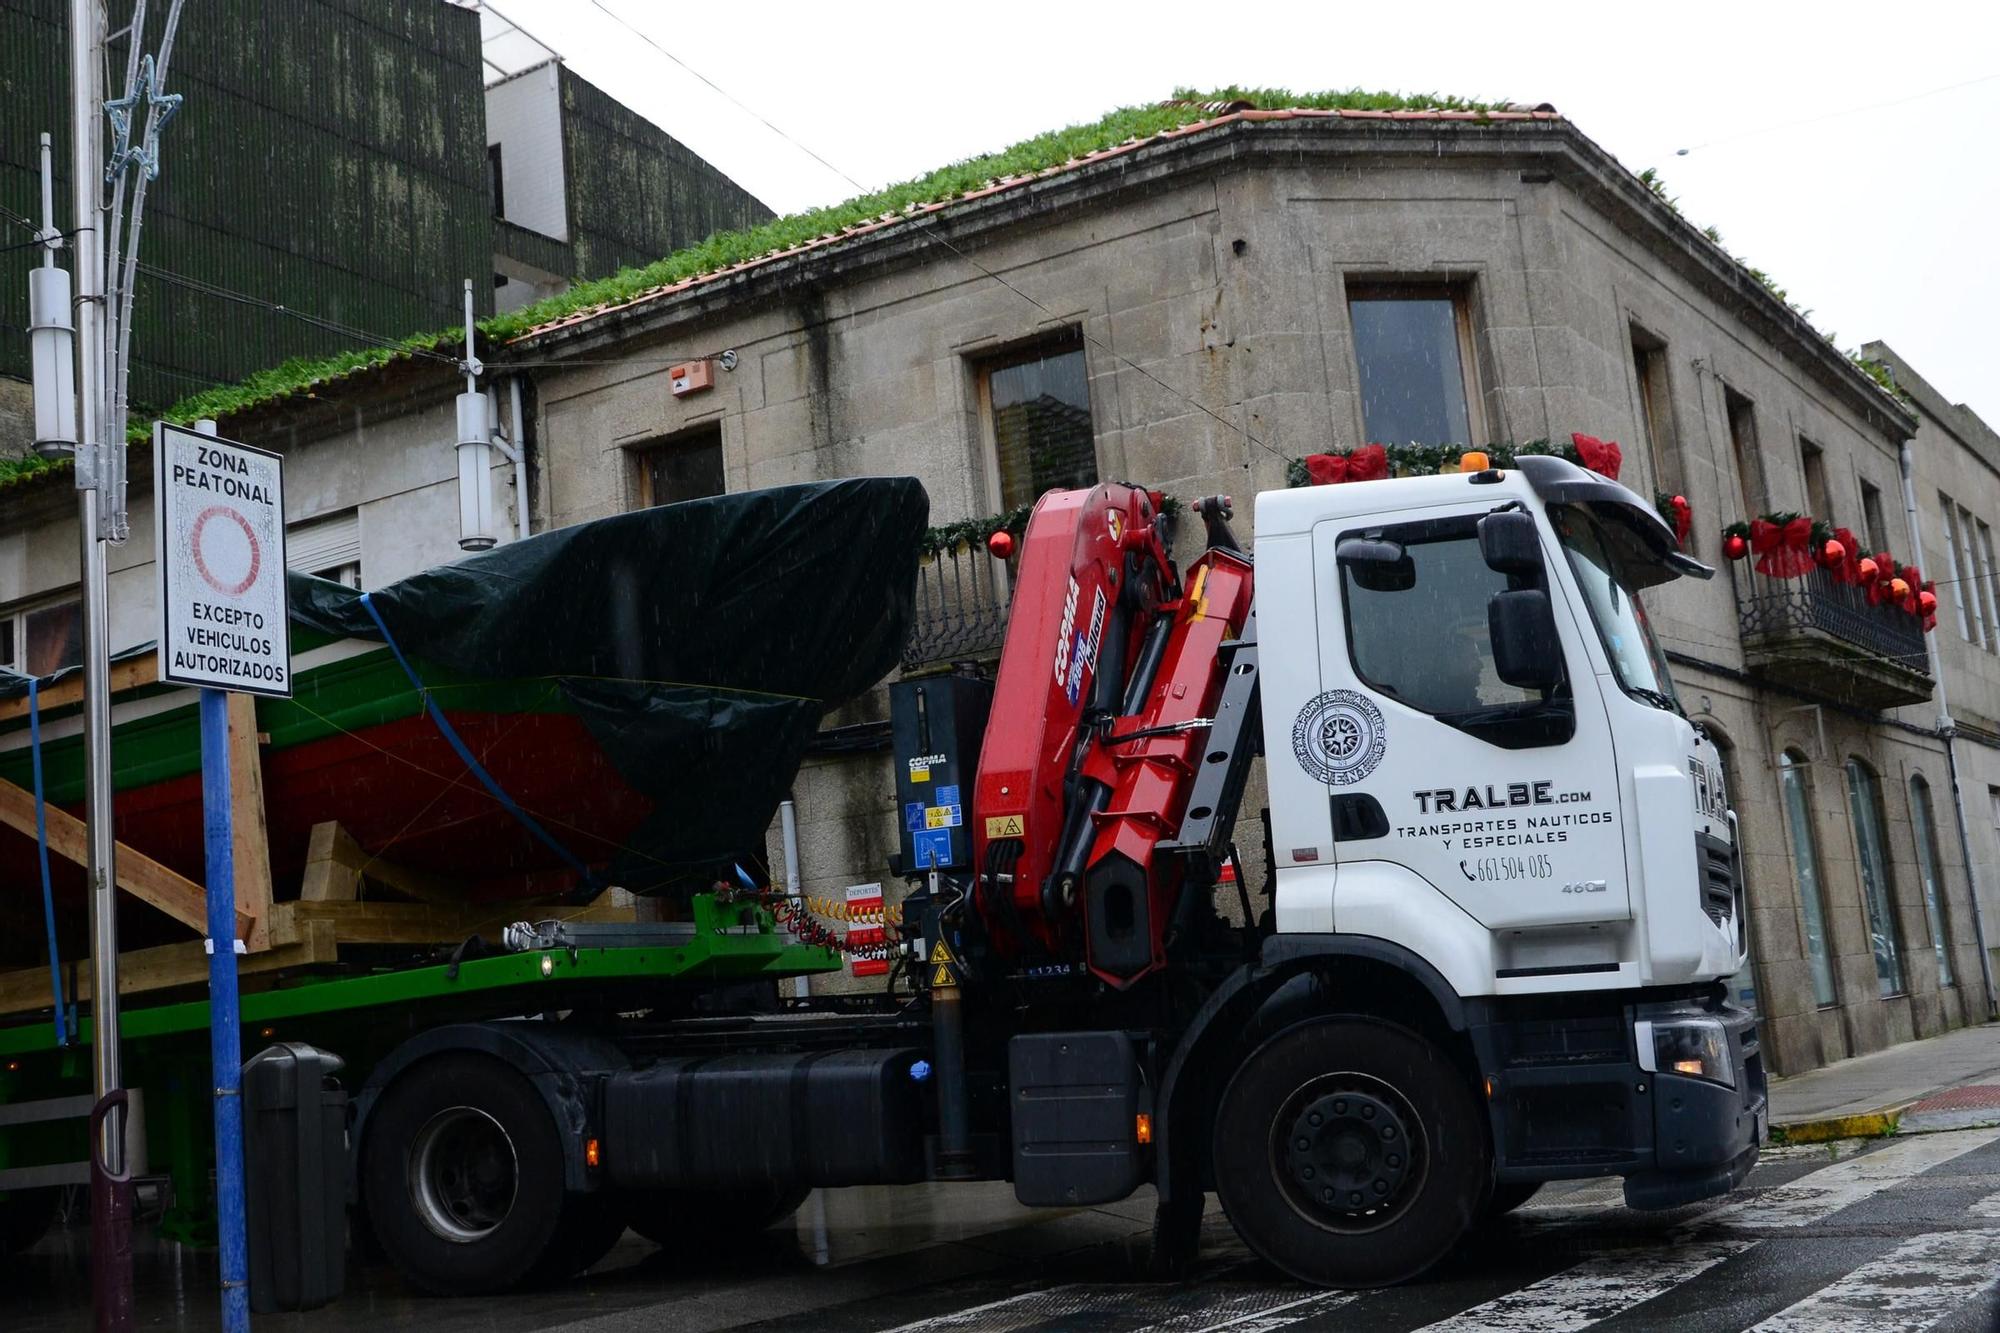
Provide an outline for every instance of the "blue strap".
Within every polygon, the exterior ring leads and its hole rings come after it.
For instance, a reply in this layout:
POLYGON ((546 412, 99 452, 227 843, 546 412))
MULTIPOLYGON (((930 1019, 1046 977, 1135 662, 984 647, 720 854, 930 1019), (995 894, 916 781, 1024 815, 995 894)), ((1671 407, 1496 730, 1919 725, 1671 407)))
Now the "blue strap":
POLYGON ((469 770, 502 807, 538 840, 581 877, 585 887, 600 887, 597 876, 577 857, 549 833, 529 814, 519 806, 476 759, 429 694, 421 679, 403 654, 369 595, 364 592, 359 601, 381 633, 383 640, 417 691, 435 725, 469 770))
POLYGON ((31 676, 28 689, 28 704, 30 720, 31 759, 36 818, 36 829, 54 1007, 54 1031, 58 1046, 69 1046, 53 901, 48 845, 38 698, 39 681, 31 676))

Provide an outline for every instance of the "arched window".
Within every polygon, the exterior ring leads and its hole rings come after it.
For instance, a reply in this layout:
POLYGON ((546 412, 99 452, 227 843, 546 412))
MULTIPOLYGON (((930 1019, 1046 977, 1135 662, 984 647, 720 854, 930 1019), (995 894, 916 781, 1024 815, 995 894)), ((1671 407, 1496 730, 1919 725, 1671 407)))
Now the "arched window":
POLYGON ((1903 949, 1892 900, 1879 782, 1871 769, 1858 758, 1850 757, 1845 766, 1851 815, 1853 821, 1873 955, 1881 993, 1884 997, 1904 993, 1907 989, 1903 965, 1903 949))
POLYGON ((1821 887, 1821 876, 1806 781, 1804 756, 1796 751, 1786 751, 1779 756, 1781 789, 1804 919, 1807 956, 1811 967, 1816 1003, 1823 1007, 1835 1004, 1836 996, 1821 887))
POLYGON ((1948 942, 1949 935, 1946 897, 1943 887, 1936 837, 1934 813, 1927 781, 1918 774, 1909 779, 1909 793, 1913 830, 1917 851, 1917 863, 1922 884, 1927 920, 1935 953, 1941 987, 1956 985, 1948 942))

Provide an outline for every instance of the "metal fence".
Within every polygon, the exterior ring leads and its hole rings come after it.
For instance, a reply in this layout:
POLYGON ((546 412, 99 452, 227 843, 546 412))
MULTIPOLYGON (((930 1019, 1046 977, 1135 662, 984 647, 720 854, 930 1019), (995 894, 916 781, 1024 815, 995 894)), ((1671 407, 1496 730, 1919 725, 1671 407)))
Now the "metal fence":
POLYGON ((1772 578, 1745 567, 1738 567, 1739 627, 1744 638, 1818 631, 1909 670, 1928 677, 1929 665, 1921 620, 1890 603, 1870 606, 1865 588, 1841 583, 1827 570, 1816 567, 1798 579, 1772 578))
POLYGON ((1011 569, 988 553, 980 541, 965 539, 938 550, 919 566, 912 631, 901 660, 905 671, 929 665, 983 657, 996 653, 1003 640, 1008 613, 1011 569))

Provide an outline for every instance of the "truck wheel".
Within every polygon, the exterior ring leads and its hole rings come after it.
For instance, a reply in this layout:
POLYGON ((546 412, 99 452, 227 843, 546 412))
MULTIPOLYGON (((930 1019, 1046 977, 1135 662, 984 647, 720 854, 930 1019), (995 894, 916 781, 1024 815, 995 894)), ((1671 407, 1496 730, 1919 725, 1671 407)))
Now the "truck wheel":
POLYGON ((24 1252, 38 1242, 49 1230, 57 1217, 60 1199, 60 1188, 42 1188, 27 1190, 13 1190, 0 1197, 0 1258, 24 1252))
POLYGON ((1405 1029, 1366 1019, 1329 1019, 1293 1027, 1266 1041, 1241 1064, 1223 1093, 1215 1122, 1213 1148, 1217 1192, 1236 1231, 1264 1259, 1307 1283, 1346 1288, 1383 1286, 1410 1279, 1444 1257, 1477 1216, 1491 1176, 1486 1132, 1464 1077, 1436 1046, 1405 1029))
POLYGON ((534 1275, 565 1218, 563 1154, 556 1127, 539 1095, 522 1075, 497 1060, 477 1055, 450 1055, 422 1062, 390 1084, 370 1118, 361 1166, 361 1185, 370 1219, 392 1263, 413 1285, 440 1295, 464 1295, 500 1291, 534 1275))
POLYGON ((810 1192, 809 1187, 769 1185, 737 1189, 657 1189, 628 1192, 627 1220, 633 1231, 656 1244, 669 1249, 700 1249, 754 1235, 794 1213, 810 1192))

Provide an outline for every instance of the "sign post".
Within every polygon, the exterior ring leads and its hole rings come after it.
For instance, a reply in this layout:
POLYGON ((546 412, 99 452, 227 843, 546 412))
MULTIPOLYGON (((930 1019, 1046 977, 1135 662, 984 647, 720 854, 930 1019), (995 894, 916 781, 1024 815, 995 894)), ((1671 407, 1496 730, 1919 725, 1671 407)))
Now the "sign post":
POLYGON ((289 698, 291 690, 281 459, 274 453, 218 439, 213 421, 201 421, 194 430, 155 422, 156 535, 160 588, 159 680, 198 687, 202 760, 218 1225, 224 1328, 233 1333, 249 1328, 240 1038, 234 864, 227 693, 233 691, 289 698))

